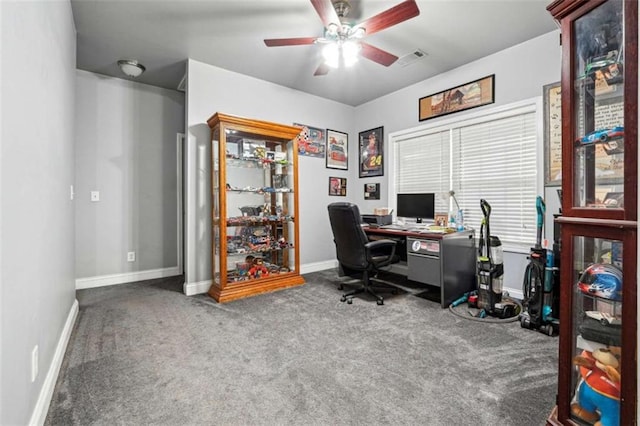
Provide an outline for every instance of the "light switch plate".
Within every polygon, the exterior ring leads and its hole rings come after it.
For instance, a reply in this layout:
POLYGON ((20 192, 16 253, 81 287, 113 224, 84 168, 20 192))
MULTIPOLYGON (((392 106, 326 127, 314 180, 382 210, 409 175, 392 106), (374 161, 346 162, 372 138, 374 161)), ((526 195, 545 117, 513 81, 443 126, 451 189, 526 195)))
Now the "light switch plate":
POLYGON ((91 200, 92 202, 96 202, 100 201, 100 196, 99 191, 91 191, 91 200))

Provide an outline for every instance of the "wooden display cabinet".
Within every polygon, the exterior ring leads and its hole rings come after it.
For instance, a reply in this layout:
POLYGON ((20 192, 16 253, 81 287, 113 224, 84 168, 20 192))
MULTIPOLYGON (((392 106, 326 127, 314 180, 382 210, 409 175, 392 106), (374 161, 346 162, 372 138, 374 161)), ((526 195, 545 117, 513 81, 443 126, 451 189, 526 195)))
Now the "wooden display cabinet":
POLYGON ((212 284, 208 294, 220 303, 271 291, 303 284, 304 280, 300 274, 298 217, 297 140, 301 128, 217 113, 206 122, 211 129, 212 253, 212 284))
POLYGON ((553 425, 636 425, 637 353, 637 128, 638 5, 636 0, 557 0, 546 8, 560 24, 562 36, 562 216, 555 219, 562 227, 559 357, 557 404, 547 422, 553 425))

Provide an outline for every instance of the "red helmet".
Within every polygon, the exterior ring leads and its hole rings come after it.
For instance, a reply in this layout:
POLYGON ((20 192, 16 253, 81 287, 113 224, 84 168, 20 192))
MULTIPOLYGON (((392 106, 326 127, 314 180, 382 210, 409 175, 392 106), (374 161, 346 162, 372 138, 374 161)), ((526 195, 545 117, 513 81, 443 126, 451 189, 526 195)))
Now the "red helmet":
POLYGON ((611 264, 601 264, 597 263, 591 265, 585 269, 578 282, 578 288, 582 293, 606 299, 617 301, 621 301, 622 289, 622 270, 611 264))

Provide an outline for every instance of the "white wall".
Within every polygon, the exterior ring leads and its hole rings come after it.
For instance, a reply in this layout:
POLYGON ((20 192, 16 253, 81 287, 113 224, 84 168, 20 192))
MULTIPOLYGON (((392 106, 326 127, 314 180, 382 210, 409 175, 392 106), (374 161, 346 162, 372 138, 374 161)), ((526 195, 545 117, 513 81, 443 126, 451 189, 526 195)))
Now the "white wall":
MULTIPOLYGON (((206 122, 214 113, 218 112, 286 124, 301 123, 320 128, 328 128, 349 133, 350 141, 356 139, 353 133, 354 109, 348 106, 243 75, 228 71, 193 60, 188 61, 187 114, 188 137, 186 173, 187 185, 187 210, 185 240, 185 275, 187 286, 200 283, 199 292, 208 291, 208 283, 211 277, 210 206, 210 146, 210 133, 206 122)), ((301 243, 300 252, 301 264, 312 265, 318 262, 332 261, 335 257, 335 250, 329 228, 326 206, 331 202, 349 200, 358 192, 358 186, 354 179, 348 179, 348 197, 328 197, 328 176, 348 177, 356 166, 357 158, 350 156, 349 161, 349 171, 326 169, 324 159, 301 157, 299 163, 299 220, 301 243)))
POLYGON ((77 71, 76 88, 76 204, 76 274, 79 289, 116 279, 121 282, 141 280, 141 272, 163 275, 178 275, 177 222, 177 133, 184 133, 184 93, 83 71, 77 71), (100 202, 91 202, 90 191, 99 191, 100 202), (136 262, 127 262, 127 254, 131 251, 135 252, 136 262))
MULTIPOLYGON (((356 132, 383 125, 387 143, 389 133, 426 124, 432 125, 444 120, 455 118, 463 118, 470 114, 476 114, 480 111, 526 99, 542 96, 543 86, 560 80, 561 62, 561 48, 559 44, 559 31, 554 31, 465 65, 444 74, 431 78, 365 104, 356 108, 356 132), (491 74, 495 74, 495 104, 422 122, 418 121, 418 102, 419 98, 466 83, 491 74)), ((527 262, 526 255, 505 253, 505 288, 516 296, 521 291, 522 279, 527 262)), ((539 193, 544 193, 547 204, 548 217, 546 222, 547 236, 551 243, 553 227, 550 213, 557 212, 559 205, 554 188, 546 191, 541 187, 539 193)), ((381 201, 375 202, 376 207, 389 205, 388 194, 388 183, 389 175, 385 172, 381 187, 381 201)), ((359 179, 361 187, 364 182, 375 182, 375 179, 359 179)), ((385 153, 389 160, 389 144, 385 143, 385 153)), ((365 201, 360 195, 355 201, 360 204, 365 201)), ((540 162, 540 176, 543 172, 543 163, 540 162)), ((352 151, 351 156, 357 155, 357 151, 352 151)), ((492 232, 499 236, 499 229, 492 232)), ((542 153, 542 138, 539 145, 542 153)))
POLYGON ((1 304, 0 425, 23 425, 28 423, 38 404, 45 413, 48 406, 46 395, 54 385, 47 374, 54 361, 66 322, 75 304, 74 263, 74 210, 69 187, 73 183, 74 101, 76 41, 71 7, 69 1, 29 2, 1 2, 0 3, 2 52, 1 81, 2 101, 1 112, 0 189, 0 273, 1 304), (37 344, 39 349, 38 375, 35 382, 31 381, 31 352, 37 344))

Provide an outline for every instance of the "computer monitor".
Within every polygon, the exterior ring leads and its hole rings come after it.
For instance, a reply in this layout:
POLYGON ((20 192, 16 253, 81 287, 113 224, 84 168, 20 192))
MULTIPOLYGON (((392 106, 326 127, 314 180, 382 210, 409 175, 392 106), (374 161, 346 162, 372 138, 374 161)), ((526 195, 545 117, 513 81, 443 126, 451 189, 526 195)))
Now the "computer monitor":
POLYGON ((434 219, 435 207, 434 208, 435 198, 435 193, 404 193, 402 194, 397 194, 396 213, 397 217, 411 218, 415 218, 417 223, 422 223, 422 219, 434 219))

